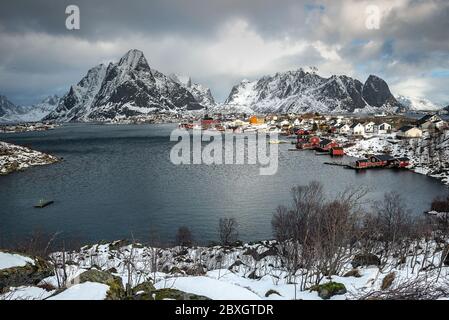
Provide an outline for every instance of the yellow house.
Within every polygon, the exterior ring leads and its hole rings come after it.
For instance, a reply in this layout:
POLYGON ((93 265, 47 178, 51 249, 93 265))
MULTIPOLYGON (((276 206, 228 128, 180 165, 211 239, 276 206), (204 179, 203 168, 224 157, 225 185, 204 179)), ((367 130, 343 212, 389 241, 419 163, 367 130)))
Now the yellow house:
POLYGON ((258 125, 263 124, 265 123, 265 119, 264 118, 260 118, 254 115, 249 118, 249 120, 250 124, 254 125, 258 125))

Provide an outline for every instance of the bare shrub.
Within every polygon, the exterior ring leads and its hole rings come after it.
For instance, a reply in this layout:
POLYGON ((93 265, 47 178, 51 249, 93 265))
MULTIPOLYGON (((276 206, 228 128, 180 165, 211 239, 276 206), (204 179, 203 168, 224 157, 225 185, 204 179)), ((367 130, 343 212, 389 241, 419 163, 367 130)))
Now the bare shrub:
POLYGON ((179 227, 176 235, 175 240, 176 245, 181 246, 189 247, 192 246, 194 241, 193 236, 189 228, 185 226, 180 226, 182 227, 179 227))
POLYGON ((424 277, 420 277, 401 282, 395 286, 392 286, 384 290, 376 290, 365 293, 353 295, 353 298, 361 300, 435 300, 449 295, 449 283, 437 284, 436 282, 430 281, 424 277))
POLYGON ((238 224, 236 219, 234 218, 230 218, 226 217, 224 218, 220 218, 219 223, 218 231, 221 244, 226 246, 230 245, 238 240, 238 224))
POLYGON ((299 285, 301 290, 305 290, 307 286, 317 284, 326 276, 337 274, 341 271, 343 266, 347 261, 357 238, 357 218, 356 209, 358 200, 363 196, 363 192, 347 189, 334 199, 329 200, 324 193, 321 183, 312 182, 305 186, 297 186, 292 189, 293 204, 291 208, 279 207, 272 217, 272 226, 273 234, 277 240, 279 257, 287 271, 287 281, 296 284, 296 278, 299 272, 300 280, 299 285))

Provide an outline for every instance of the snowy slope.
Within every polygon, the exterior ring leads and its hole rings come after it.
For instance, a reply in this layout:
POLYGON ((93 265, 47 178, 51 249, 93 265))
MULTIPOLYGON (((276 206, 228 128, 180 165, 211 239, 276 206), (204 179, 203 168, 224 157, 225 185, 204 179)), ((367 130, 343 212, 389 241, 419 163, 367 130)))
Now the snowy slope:
POLYGON ((91 69, 88 73, 78 84, 71 87, 69 91, 62 99, 55 111, 46 117, 47 120, 68 121, 102 121, 158 112, 166 112, 175 113, 186 110, 195 110, 204 108, 184 86, 149 66, 143 52, 134 49, 129 51, 116 63, 111 63, 107 66, 101 64, 91 69))
POLYGON ((414 111, 436 111, 442 109, 442 108, 443 107, 433 103, 427 99, 423 98, 407 96, 399 95, 396 98, 399 102, 407 108, 407 110, 414 111))
POLYGON ((22 267, 26 265, 28 263, 34 265, 34 260, 28 257, 16 254, 8 253, 4 252, 0 252, 0 270, 15 267, 22 267))
POLYGON ((213 108, 216 104, 211 92, 209 88, 205 87, 202 85, 197 83, 193 83, 190 77, 186 76, 183 76, 175 74, 169 74, 169 78, 176 82, 180 84, 190 92, 199 103, 207 108, 213 108))
POLYGON ((395 112, 402 107, 392 95, 385 81, 375 76, 371 75, 364 84, 356 79, 342 75, 324 78, 316 74, 299 69, 299 70, 280 73, 270 76, 265 76, 256 81, 243 80, 240 84, 234 86, 222 107, 222 111, 239 111, 246 112, 250 110, 263 113, 276 112, 321 112, 325 113, 364 112, 371 112, 386 111, 395 112))
POLYGON ((48 300, 104 300, 106 297, 108 289, 109 291, 109 286, 104 284, 92 282, 85 282, 80 284, 74 285, 70 287, 62 292, 56 295, 49 298, 48 300))

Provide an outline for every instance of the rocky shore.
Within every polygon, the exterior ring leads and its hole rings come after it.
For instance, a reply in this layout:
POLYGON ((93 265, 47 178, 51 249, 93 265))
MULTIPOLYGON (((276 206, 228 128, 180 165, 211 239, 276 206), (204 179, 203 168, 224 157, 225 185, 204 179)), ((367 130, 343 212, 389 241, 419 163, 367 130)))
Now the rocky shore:
POLYGON ((30 167, 35 166, 50 164, 60 161, 57 157, 46 154, 38 151, 32 150, 28 148, 7 143, 0 141, 0 175, 5 175, 17 171, 23 170, 30 167))

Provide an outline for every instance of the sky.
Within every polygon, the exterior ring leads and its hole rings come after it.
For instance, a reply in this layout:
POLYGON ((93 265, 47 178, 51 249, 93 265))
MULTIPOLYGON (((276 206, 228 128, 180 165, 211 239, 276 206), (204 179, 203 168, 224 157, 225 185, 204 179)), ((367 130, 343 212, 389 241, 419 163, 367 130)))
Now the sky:
POLYGON ((23 105, 35 103, 50 94, 62 95, 74 84, 78 83, 90 68, 98 64, 116 61, 130 49, 138 49, 143 51, 151 67, 167 74, 174 73, 191 76, 193 81, 209 87, 217 101, 224 101, 234 85, 245 79, 254 80, 264 75, 302 68, 317 67, 319 75, 326 76, 345 74, 363 81, 372 73, 386 80, 393 94, 425 98, 444 106, 449 105, 449 0, 378 0, 374 1, 354 0, 341 1, 257 0, 134 0, 123 1, 57 0, 10 1, 0 0, 0 94, 6 95, 12 102, 23 105), (77 5, 80 10, 80 30, 66 29, 67 5, 77 5))

